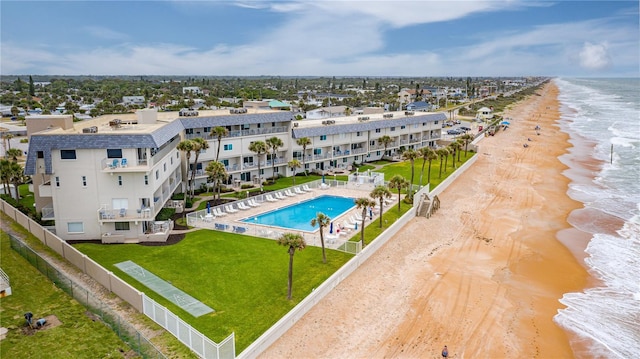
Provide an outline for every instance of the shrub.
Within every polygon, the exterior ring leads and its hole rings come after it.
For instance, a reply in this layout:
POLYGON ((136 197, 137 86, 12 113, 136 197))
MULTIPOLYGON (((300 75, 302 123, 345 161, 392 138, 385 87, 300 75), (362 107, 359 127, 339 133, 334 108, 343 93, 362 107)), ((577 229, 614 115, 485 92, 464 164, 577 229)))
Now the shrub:
POLYGON ((28 143, 28 138, 23 138, 25 139, 21 139, 20 142, 21 143, 28 143))
POLYGON ((162 208, 158 214, 157 213, 156 220, 159 221, 165 221, 170 219, 175 213, 175 209, 173 208, 162 208))
POLYGON ((250 184, 242 184, 241 187, 241 189, 249 189, 254 188, 254 186, 250 184))

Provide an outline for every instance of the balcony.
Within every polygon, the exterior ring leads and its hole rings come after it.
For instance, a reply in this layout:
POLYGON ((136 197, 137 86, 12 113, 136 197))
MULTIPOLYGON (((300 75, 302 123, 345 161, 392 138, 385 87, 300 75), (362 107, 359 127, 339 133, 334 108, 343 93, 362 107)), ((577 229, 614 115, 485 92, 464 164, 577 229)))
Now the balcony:
POLYGON ((50 181, 46 181, 48 182, 42 184, 38 186, 39 192, 39 196, 42 197, 52 197, 52 190, 51 183, 50 181))
POLYGON ((55 220, 55 216, 54 209, 52 205, 49 205, 42 208, 42 215, 41 219, 44 220, 55 220))
MULTIPOLYGON (((104 208, 98 210, 98 217, 99 221, 104 222, 124 222, 135 221, 143 219, 150 219, 155 217, 155 206, 138 209, 102 209, 104 208)), ((43 211, 44 214, 44 208, 43 211)))
POLYGON ((101 161, 101 168, 103 172, 115 173, 136 172, 149 172, 150 170, 147 160, 131 161, 131 162, 126 158, 118 159, 114 159, 106 158, 101 161))

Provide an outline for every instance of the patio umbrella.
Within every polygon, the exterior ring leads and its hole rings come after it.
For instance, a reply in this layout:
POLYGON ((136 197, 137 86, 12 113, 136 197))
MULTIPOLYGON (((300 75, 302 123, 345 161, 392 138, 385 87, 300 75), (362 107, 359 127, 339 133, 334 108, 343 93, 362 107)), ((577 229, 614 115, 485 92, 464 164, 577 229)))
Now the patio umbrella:
POLYGON ((331 222, 330 225, 329 233, 332 234, 333 232, 333 222, 331 222))
POLYGON ((369 212, 370 220, 372 220, 373 212, 372 213, 372 209, 373 208, 369 207, 369 212))
POLYGON ((322 177, 322 183, 325 183, 325 176, 323 172, 322 177))
POLYGON ((502 121, 501 124, 502 125, 508 125, 506 126, 510 125, 510 122, 506 121, 502 121))
POLYGON ((354 224, 355 226, 355 230, 359 229, 358 228, 358 225, 357 220, 354 224))
POLYGON ((209 214, 211 213, 210 208, 210 202, 207 202, 207 213, 209 214))

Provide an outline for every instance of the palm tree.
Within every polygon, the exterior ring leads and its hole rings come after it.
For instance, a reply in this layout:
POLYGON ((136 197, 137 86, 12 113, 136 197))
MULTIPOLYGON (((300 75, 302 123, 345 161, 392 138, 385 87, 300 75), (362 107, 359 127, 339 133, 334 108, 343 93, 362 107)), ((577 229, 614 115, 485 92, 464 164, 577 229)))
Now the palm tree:
POLYGON ((11 166, 12 162, 7 159, 2 158, 1 160, 0 158, 0 177, 3 184, 4 189, 4 193, 7 194, 12 195, 9 191, 9 185, 12 177, 11 170, 11 166))
POLYGON ((19 156, 20 157, 22 154, 22 150, 18 148, 12 148, 8 150, 7 150, 5 154, 5 155, 7 158, 11 158, 13 162, 17 162, 19 156))
POLYGON ((209 176, 213 181, 215 186, 217 187, 218 199, 220 199, 221 189, 221 184, 228 176, 225 166, 221 162, 215 161, 211 161, 207 166, 205 170, 209 176))
POLYGON ((254 141, 256 142, 252 142, 249 146, 249 150, 255 153, 256 153, 258 161, 258 178, 260 183, 261 191, 262 189, 261 168, 260 164, 261 162, 261 155, 267 153, 268 149, 266 143, 262 141, 254 141))
POLYGON ((271 160, 272 164, 272 177, 275 184, 275 182, 277 177, 276 176, 275 170, 276 156, 277 150, 284 145, 283 141, 279 138, 274 136, 266 140, 267 148, 271 150, 272 152, 271 160))
POLYGON ((409 160, 411 164, 411 178, 409 183, 408 184, 409 194, 409 198, 412 199, 413 197, 413 189, 414 177, 415 163, 415 159, 419 157, 419 153, 412 149, 407 149, 407 150, 403 152, 402 156, 403 160, 409 160))
POLYGON ((384 199, 386 198, 390 198, 392 195, 390 190, 385 186, 379 185, 381 186, 376 186, 372 192, 370 193, 370 197, 374 199, 378 199, 380 204, 380 228, 382 228, 382 217, 384 203, 384 199))
POLYGON ((468 144, 473 141, 474 137, 475 138, 472 134, 468 133, 466 133, 458 138, 464 142, 465 154, 465 159, 467 156, 468 144))
POLYGON ((288 162, 288 166, 293 172, 293 184, 295 187, 295 180, 296 172, 297 168, 300 168, 301 166, 300 162, 296 159, 293 159, 288 162))
POLYGON ((306 159, 306 147, 312 143, 310 138, 307 137, 297 138, 296 143, 300 146, 302 146, 302 160, 305 176, 307 176, 306 165, 305 159, 306 159))
POLYGON ((393 140, 390 136, 386 135, 383 136, 378 139, 379 144, 380 143, 383 144, 384 148, 383 157, 387 154, 386 153, 389 143, 390 145, 393 141, 393 140))
POLYGON ((326 263, 326 259, 324 239, 323 229, 330 224, 331 220, 328 216, 321 212, 317 212, 316 217, 311 220, 310 224, 314 227, 317 225, 319 228, 320 238, 321 242, 323 259, 323 263, 326 263))
MULTIPOLYGON (((23 183, 24 176, 24 172, 22 167, 16 162, 10 162, 4 159, 1 161, 6 161, 10 164, 0 166, 2 170, 2 176, 4 180, 6 178, 7 183, 11 182, 14 186, 15 196, 16 201, 20 201, 19 185, 23 183)), ((7 193, 11 196, 11 192, 4 192, 7 193)))
POLYGON ((361 247, 364 248, 364 233, 366 214, 368 208, 375 206, 376 202, 373 200, 369 198, 365 197, 360 197, 355 200, 356 207, 359 209, 362 209, 361 238, 361 247))
POLYGON ((293 269, 293 262, 295 250, 302 250, 307 246, 302 235, 293 233, 284 233, 277 241, 279 245, 288 246, 288 252, 290 257, 289 261, 288 282, 288 292, 287 299, 290 300, 292 299, 292 291, 293 269))
POLYGON ((3 137, 6 143, 6 147, 8 151, 9 150, 11 149, 11 140, 14 136, 13 134, 9 133, 5 134, 4 133, 3 137))
POLYGON ((212 129, 210 133, 211 136, 216 138, 217 140, 217 149, 216 156, 215 160, 218 161, 219 159, 219 155, 221 146, 221 142, 222 138, 228 136, 230 131, 226 128, 221 126, 217 126, 212 129))
POLYGON ((439 178, 441 178, 442 171, 443 165, 443 159, 445 159, 447 158, 449 154, 449 150, 447 148, 443 147, 436 150, 436 152, 440 159, 439 178))
MULTIPOLYGON (((179 143, 176 148, 180 151, 184 152, 186 157, 187 171, 187 179, 188 177, 188 172, 191 153, 193 149, 193 142, 190 140, 184 140, 179 143)), ((187 188, 187 196, 189 197, 191 185, 190 181, 188 179, 187 188)))
MULTIPOLYGON (((410 183, 403 176, 395 174, 391 179, 390 179, 388 184, 389 188, 396 189, 397 189, 398 193, 398 197, 400 200, 401 191, 406 187, 410 186, 410 183)), ((398 200, 398 211, 402 210, 401 209, 401 202, 402 201, 398 200)))
POLYGON ((452 141, 448 146, 452 155, 452 165, 455 170, 456 166, 456 153, 458 153, 458 155, 460 150, 462 146, 462 144, 461 143, 457 141, 452 141))
POLYGON ((194 169, 191 175, 191 182, 192 186, 191 191, 191 196, 193 197, 193 193, 195 182, 196 173, 198 165, 199 156, 201 151, 204 151, 209 148, 208 142, 202 138, 198 137, 191 140, 193 146, 193 150, 195 154, 194 165, 194 169))
POLYGON ((422 181, 425 164, 428 162, 429 163, 428 172, 428 183, 430 183, 430 179, 431 165, 433 160, 437 159, 437 156, 436 151, 429 147, 424 147, 419 150, 419 153, 423 160, 420 178, 420 186, 421 188, 423 183, 422 181))

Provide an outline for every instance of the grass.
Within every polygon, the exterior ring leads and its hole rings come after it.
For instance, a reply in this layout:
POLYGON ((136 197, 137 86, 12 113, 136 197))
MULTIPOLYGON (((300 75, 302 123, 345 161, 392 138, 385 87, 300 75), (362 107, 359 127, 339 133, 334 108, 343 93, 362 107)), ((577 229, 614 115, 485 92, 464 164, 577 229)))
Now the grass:
MULTIPOLYGON (((409 210, 413 208, 410 204, 405 203, 401 201, 401 207, 399 211, 397 203, 383 213, 382 218, 382 227, 380 227, 380 221, 379 217, 374 219, 373 221, 368 221, 364 231, 364 239, 365 245, 369 244, 391 225, 409 210)), ((360 229, 348 240, 356 242, 360 240, 361 236, 360 229)), ((397 196, 397 193, 393 195, 397 196)))
MULTIPOLYGON (((431 167, 430 190, 432 190, 443 181, 452 173, 456 170, 452 166, 452 156, 449 156, 447 162, 447 167, 442 169, 442 177, 439 176, 440 166, 440 159, 433 160, 431 167)), ((401 162, 396 162, 383 167, 378 172, 384 173, 387 181, 394 175, 398 174, 404 177, 409 181, 411 180, 411 164, 408 160, 401 162)), ((414 179, 413 183, 417 185, 419 184, 420 177, 423 160, 421 158, 415 160, 414 167, 414 179)), ((464 148, 460 156, 460 162, 456 162, 456 168, 458 168, 474 155, 470 151, 465 157, 464 148)), ((430 181, 427 179, 429 163, 425 164, 423 179, 423 185, 426 185, 430 181)), ((396 193, 393 189, 392 192, 396 193)))
POLYGON ((322 263, 321 248, 309 246, 305 250, 296 252, 294 262, 293 300, 287 300, 287 278, 289 257, 287 248, 278 245, 276 241, 230 233, 203 230, 187 233, 185 239, 175 245, 156 247, 131 244, 106 247, 94 244, 77 244, 75 247, 181 317, 212 340, 218 342, 235 332, 237 353, 243 350, 350 259, 352 255, 327 249, 327 264, 322 263), (150 290, 118 269, 113 265, 126 260, 133 261, 214 309, 214 313, 196 318, 150 290))
POLYGON ((94 321, 85 314, 86 309, 80 304, 54 285, 33 266, 10 247, 10 243, 7 233, 0 232, 0 256, 3 269, 10 278, 13 294, 0 300, 2 307, 2 315, 0 319, 0 326, 10 329, 5 340, 0 341, 0 358, 16 358, 42 355, 51 358, 89 358, 122 357, 121 350, 126 352, 130 350, 111 329, 99 321, 94 321), (27 325, 23 316, 27 312, 33 312, 35 320, 50 315, 55 315, 63 324, 46 330, 40 330, 33 335, 24 335, 21 329, 27 325))

